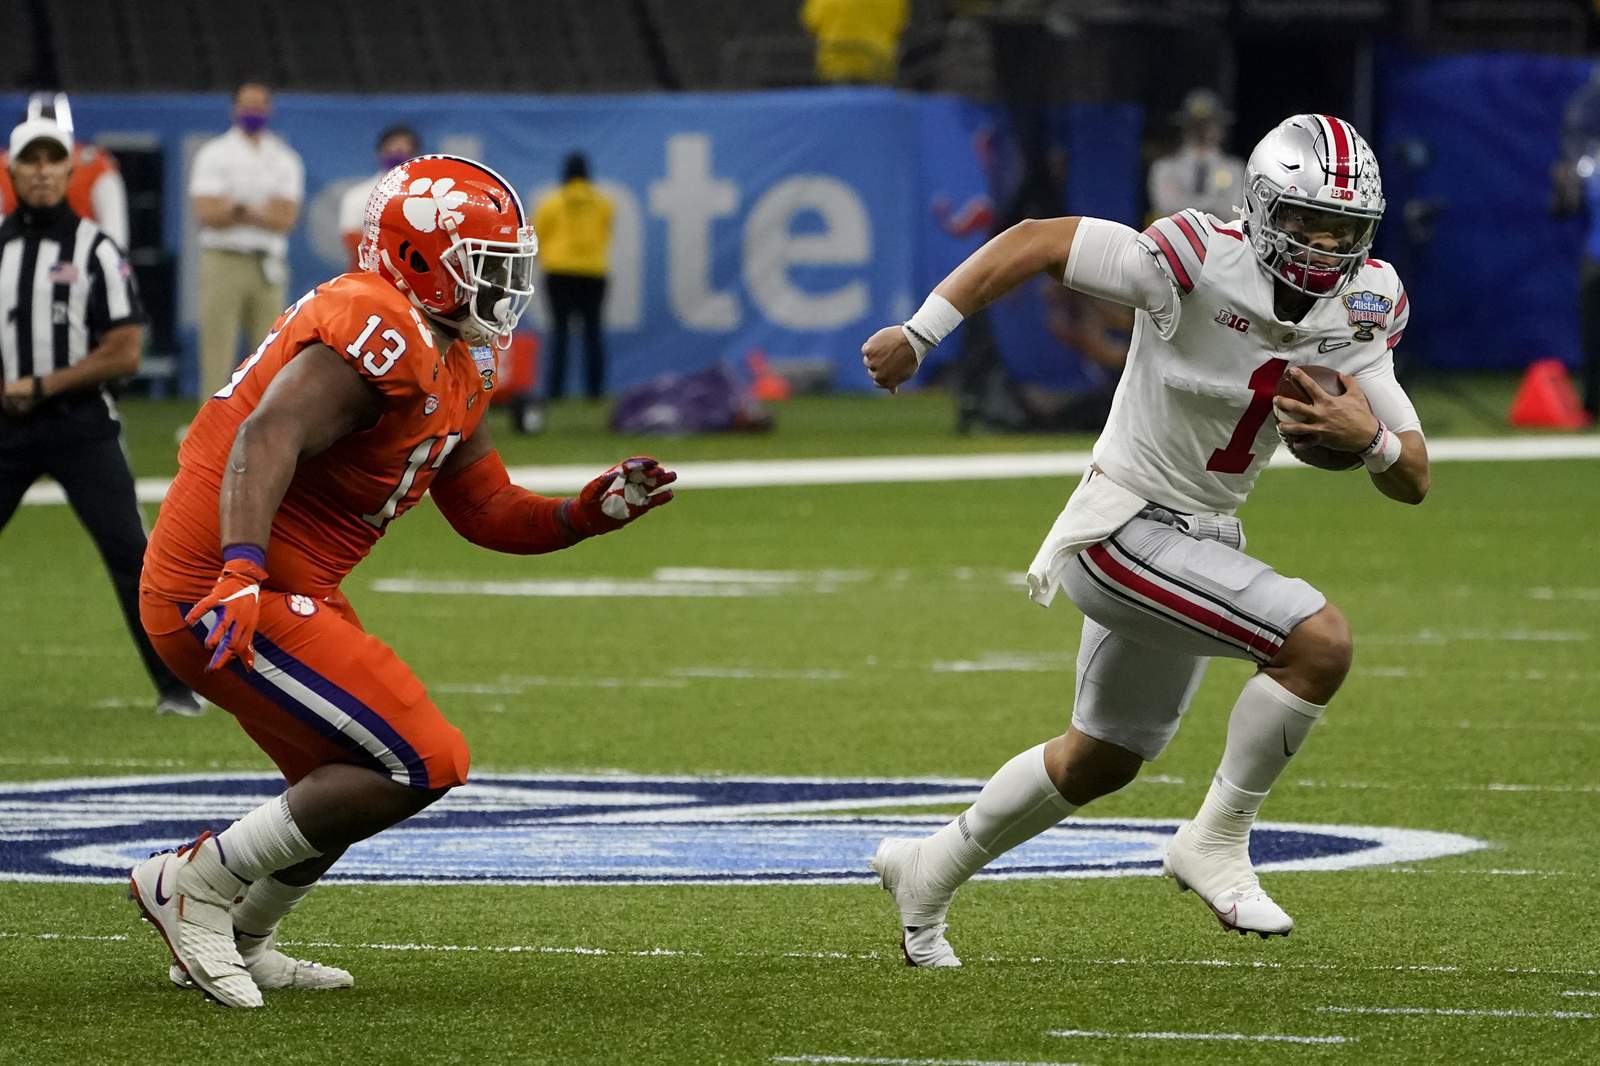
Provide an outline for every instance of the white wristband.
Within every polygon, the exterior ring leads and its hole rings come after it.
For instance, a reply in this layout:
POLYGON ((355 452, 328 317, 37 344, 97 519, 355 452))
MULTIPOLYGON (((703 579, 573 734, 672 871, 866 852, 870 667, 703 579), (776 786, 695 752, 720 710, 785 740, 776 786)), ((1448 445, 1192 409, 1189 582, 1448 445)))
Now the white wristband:
POLYGON ((963 321, 963 316, 949 301, 935 293, 929 295, 920 309, 902 325, 902 331, 914 350, 919 367, 928 352, 936 346, 963 321))
POLYGON ((1370 472, 1379 473, 1386 471, 1398 461, 1403 451, 1403 444, 1400 438, 1394 433, 1380 420, 1378 424, 1378 431, 1368 446, 1359 453, 1363 463, 1370 472))

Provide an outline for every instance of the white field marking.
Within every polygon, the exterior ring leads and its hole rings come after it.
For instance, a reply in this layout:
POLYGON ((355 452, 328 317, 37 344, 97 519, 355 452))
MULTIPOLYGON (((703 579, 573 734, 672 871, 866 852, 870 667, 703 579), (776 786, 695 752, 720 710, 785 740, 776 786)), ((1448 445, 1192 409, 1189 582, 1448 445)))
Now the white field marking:
POLYGON ((1029 652, 995 651, 985 653, 974 660, 934 661, 929 669, 935 673, 1039 672, 1055 672, 1073 669, 1076 653, 1062 652, 1029 652))
POLYGON ((28 933, 0 931, 0 939, 25 940, 59 941, 121 942, 130 939, 127 934, 95 935, 67 934, 50 932, 38 933, 28 933))
POLYGON ((1560 994, 1565 997, 1600 997, 1600 990, 1567 990, 1560 994))
POLYGON ((244 768, 242 763, 231 764, 214 761, 205 764, 183 759, 104 758, 84 758, 69 756, 0 756, 0 765, 33 766, 56 766, 126 768, 130 769, 147 768, 161 769, 170 768, 180 768, 195 769, 201 766, 244 768))
POLYGON ((431 686, 432 690, 443 694, 458 695, 521 695, 534 688, 591 688, 610 689, 633 688, 666 688, 675 689, 687 687, 687 682, 673 679, 643 678, 574 677, 566 678, 539 676, 521 676, 492 682, 447 683, 431 686))
POLYGON ((1480 784, 1454 785, 1433 785, 1392 782, 1333 781, 1310 779, 1300 779, 1294 782, 1297 787, 1357 790, 1428 791, 1511 793, 1548 793, 1559 794, 1582 793, 1600 793, 1600 785, 1501 783, 1495 782, 1480 784))
POLYGON ((829 669, 771 669, 728 666, 694 666, 673 668, 670 672, 676 678, 748 680, 788 680, 827 681, 846 680, 850 675, 841 671, 829 669))
POLYGON ((1081 1038, 1133 1040, 1285 1043, 1315 1045, 1336 1045, 1356 1042, 1358 1038, 1333 1035, 1250 1034, 1223 1032, 1123 1032, 1067 1029, 1063 1030, 1049 1030, 1046 1035, 1065 1038, 1081 1038))
POLYGON ((1536 630, 1524 628, 1505 630, 1464 630, 1448 632, 1430 629, 1421 630, 1413 634, 1399 634, 1363 636, 1363 642, 1370 645, 1443 647, 1457 642, 1564 643, 1584 642, 1591 639, 1591 633, 1583 630, 1536 630))
POLYGON ((1559 600, 1600 601, 1600 588, 1586 587, 1571 588, 1533 587, 1527 590, 1529 598, 1537 600, 1559 600))
POLYGON ((813 571, 728 569, 718 568, 665 567, 654 570, 655 580, 666 582, 686 582, 789 585, 820 582, 833 583, 862 582, 874 577, 871 570, 817 570, 813 571))
POLYGON ((777 1063, 802 1064, 859 1064, 863 1066, 1083 1066, 1079 1063, 1057 1062, 1042 1062, 1035 1060, 1005 1060, 926 1058, 893 1058, 810 1054, 773 1056, 770 1061, 777 1063))
POLYGON ((1468 720, 1461 720, 1455 723, 1456 728, 1462 730, 1477 730, 1560 733, 1589 733, 1600 732, 1600 723, 1590 722, 1573 722, 1559 723, 1518 721, 1496 722, 1475 722, 1468 720))
POLYGON ((787 586, 761 583, 662 582, 652 578, 620 579, 598 577, 584 580, 536 580, 496 581, 411 578, 382 578, 373 582, 371 588, 376 592, 418 595, 523 597, 540 598, 744 598, 776 595, 786 590, 787 586))
MULTIPOLYGON (((1080 475, 1092 459, 1090 451, 1005 453, 982 455, 937 455, 743 461, 705 461, 677 466, 678 486, 691 489, 792 487, 797 486, 980 480, 1025 480, 1046 477, 1071 478, 1080 475)), ((1600 458, 1600 436, 1572 434, 1511 437, 1438 439, 1429 441, 1430 463, 1461 461, 1539 461, 1600 458)), ((577 465, 518 466, 508 471, 513 483, 538 492, 566 492, 582 488, 608 461, 577 465)), ((65 493, 54 483, 44 482, 31 487, 22 500, 26 505, 65 504, 65 493)), ((136 493, 141 503, 160 503, 171 481, 167 478, 138 478, 136 493)), ((1280 449, 1268 464, 1272 470, 1302 470, 1307 468, 1280 449)))
POLYGON ((1600 1016, 1592 1013, 1571 1011, 1536 1011, 1513 1009, 1486 1009, 1407 1007, 1359 1007, 1325 1006, 1317 1008, 1319 1013, 1351 1015, 1427 1016, 1591 1020, 1600 1016))
POLYGON ((1595 872, 1525 869, 1499 869, 1433 870, 1411 867, 1396 867, 1390 868, 1387 872, 1405 875, 1444 876, 1498 876, 1543 878, 1564 877, 1594 878, 1600 875, 1595 872))
MULTIPOLYGON (((1600 970, 1552 969, 1537 967, 1494 967, 1470 969, 1454 965, 1410 964, 1357 964, 1211 959, 1084 959, 1041 956, 1014 956, 984 955, 976 960, 992 964, 1065 965, 1104 968, 1184 968, 1338 972, 1400 972, 1445 976, 1480 977, 1490 975, 1554 975, 1568 977, 1600 977, 1600 970)), ((565 945, 479 945, 414 942, 400 943, 349 943, 326 940, 289 940, 280 941, 280 946, 317 949, 417 953, 539 954, 593 957, 664 958, 725 958, 724 953, 709 953, 693 949, 660 947, 644 950, 565 945)), ((737 951, 725 955, 742 958, 775 958, 832 961, 878 962, 890 957, 879 952, 807 951, 768 952, 737 951)), ((88 935, 48 932, 39 933, 0 931, 0 939, 58 941, 116 942, 130 939, 126 934, 88 935)), ((325 890, 339 891, 343 885, 324 885, 325 890)))

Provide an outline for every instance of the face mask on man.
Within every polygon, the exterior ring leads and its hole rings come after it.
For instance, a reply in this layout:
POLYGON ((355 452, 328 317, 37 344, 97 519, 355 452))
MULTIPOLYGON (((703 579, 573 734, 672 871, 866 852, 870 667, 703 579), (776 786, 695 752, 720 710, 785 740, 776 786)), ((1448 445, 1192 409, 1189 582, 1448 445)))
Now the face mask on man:
POLYGON ((261 112, 245 112, 238 115, 236 119, 238 125, 245 132, 252 135, 258 134, 267 127, 269 118, 268 114, 261 112))

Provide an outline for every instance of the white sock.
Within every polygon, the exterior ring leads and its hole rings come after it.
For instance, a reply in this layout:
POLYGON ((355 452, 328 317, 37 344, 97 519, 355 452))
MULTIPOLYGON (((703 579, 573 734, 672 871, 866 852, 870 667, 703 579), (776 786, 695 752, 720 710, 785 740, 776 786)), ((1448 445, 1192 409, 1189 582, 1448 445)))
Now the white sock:
POLYGON ((1268 793, 1243 790, 1228 782, 1219 772, 1214 778, 1199 812, 1191 822, 1199 842, 1230 848, 1247 845, 1250 831, 1260 806, 1268 793))
POLYGON ((287 884, 269 875, 254 882, 247 891, 242 902, 233 907, 231 914, 236 935, 243 945, 258 951, 272 934, 281 920, 311 891, 316 884, 301 886, 287 884))
POLYGON ((923 842, 920 861, 935 885, 952 892, 992 859, 1057 824, 1077 809, 1060 794, 1046 772, 1043 743, 1012 758, 987 782, 972 806, 923 842))
POLYGON ((280 795, 246 814, 216 837, 224 866, 243 881, 252 882, 322 854, 309 844, 290 816, 286 795, 280 795))
POLYGON ((1325 708, 1295 696, 1265 673, 1257 673, 1245 684, 1230 716, 1227 740, 1222 761, 1193 825, 1201 841, 1233 847, 1245 843, 1262 802, 1294 753, 1298 751, 1325 708))
POLYGON ((1238 788, 1251 792, 1266 793, 1299 749, 1326 708, 1295 696, 1265 673, 1257 673, 1244 686, 1230 714, 1227 740, 1219 770, 1221 776, 1238 788))

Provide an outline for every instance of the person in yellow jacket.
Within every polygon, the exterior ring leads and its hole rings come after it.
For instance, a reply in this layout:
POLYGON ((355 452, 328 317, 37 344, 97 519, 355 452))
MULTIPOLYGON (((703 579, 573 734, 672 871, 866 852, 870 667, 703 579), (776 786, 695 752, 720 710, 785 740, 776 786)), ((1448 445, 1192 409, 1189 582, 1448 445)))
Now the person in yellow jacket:
POLYGON ((892 81, 896 70, 899 41, 908 21, 908 0, 805 0, 801 13, 801 22, 817 41, 816 67, 818 77, 822 82, 883 83, 892 81))
POLYGON ((545 282, 544 288, 550 313, 550 370, 546 395, 554 400, 564 396, 567 365, 568 325, 573 314, 580 319, 584 338, 586 395, 598 400, 605 392, 605 358, 601 325, 601 310, 605 292, 614 209, 612 202, 591 182, 588 161, 583 154, 574 152, 564 160, 561 186, 542 199, 535 208, 534 221, 545 282))

